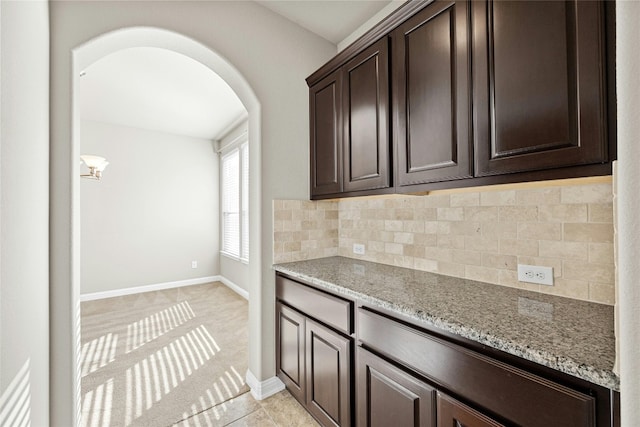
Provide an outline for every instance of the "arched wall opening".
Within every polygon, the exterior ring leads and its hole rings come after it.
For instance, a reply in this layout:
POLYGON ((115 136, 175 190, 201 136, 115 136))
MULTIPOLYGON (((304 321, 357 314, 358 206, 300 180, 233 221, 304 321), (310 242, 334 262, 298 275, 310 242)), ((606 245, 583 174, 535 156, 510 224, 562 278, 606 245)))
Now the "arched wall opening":
MULTIPOLYGON (((80 188, 79 180, 80 168, 78 160, 80 153, 80 117, 78 107, 78 89, 80 72, 98 60, 110 54, 124 49, 138 47, 153 47, 166 49, 185 55, 205 65, 221 77, 234 91, 245 107, 248 113, 249 160, 251 167, 249 178, 250 195, 249 200, 250 221, 249 232, 250 239, 249 268, 249 355, 256 352, 261 344, 259 315, 250 315, 261 311, 255 305, 260 305, 261 239, 261 105, 253 90, 241 73, 223 57, 201 43, 175 32, 153 27, 133 27, 108 32, 79 46, 72 51, 71 81, 71 101, 72 105, 70 145, 71 158, 69 162, 71 178, 69 216, 70 222, 68 231, 70 271, 65 272, 70 278, 67 289, 57 289, 51 304, 52 318, 63 320, 56 325, 66 327, 69 336, 55 339, 59 332, 52 324, 51 365, 56 370, 51 380, 52 423, 62 420, 70 420, 77 426, 80 419, 80 378, 78 362, 80 343, 80 188), (73 408, 72 413, 66 413, 65 407, 73 408), (61 300, 65 304, 55 304, 56 300, 61 300)), ((250 356, 247 378, 253 378, 251 371, 260 368, 251 366, 250 356)), ((57 268, 54 261, 53 270, 57 268)))

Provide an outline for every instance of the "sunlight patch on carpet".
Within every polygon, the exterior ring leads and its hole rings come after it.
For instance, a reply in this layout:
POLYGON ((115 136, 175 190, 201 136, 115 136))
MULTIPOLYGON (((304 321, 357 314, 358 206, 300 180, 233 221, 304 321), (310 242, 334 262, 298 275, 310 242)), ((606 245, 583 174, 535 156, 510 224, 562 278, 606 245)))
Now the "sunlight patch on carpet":
POLYGON ((94 390, 87 392, 84 397, 82 404, 82 413, 87 414, 91 414, 81 418, 81 427, 107 427, 111 425, 111 416, 114 382, 113 378, 100 385, 94 390))
POLYGON ((183 301, 168 308, 152 314, 142 319, 127 325, 127 334, 126 353, 129 353, 150 342, 192 319, 196 316, 188 301, 183 301))
POLYGON ((94 372, 98 369, 103 367, 115 360, 115 356, 118 339, 118 334, 109 333, 86 343, 81 347, 80 364, 82 377, 94 372))
MULTIPOLYGON (((168 394, 220 351, 220 347, 203 324, 195 329, 188 332, 126 370, 126 405, 125 426, 131 425, 134 420, 142 416, 143 411, 150 410, 154 402, 161 401, 163 394, 168 394)), ((227 399, 234 396, 221 377, 228 394, 227 399)), ((221 400, 225 400, 223 393, 217 392, 221 400)))

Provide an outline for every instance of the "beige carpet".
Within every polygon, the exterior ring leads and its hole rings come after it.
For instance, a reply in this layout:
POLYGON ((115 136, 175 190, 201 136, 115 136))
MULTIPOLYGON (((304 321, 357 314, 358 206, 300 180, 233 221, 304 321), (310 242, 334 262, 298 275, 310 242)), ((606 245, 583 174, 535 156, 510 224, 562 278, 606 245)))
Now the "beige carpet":
POLYGON ((81 353, 83 426, 169 426, 184 420, 203 418, 204 425, 227 425, 253 411, 251 405, 258 404, 250 397, 244 378, 247 368, 247 302, 219 282, 82 303, 82 340, 81 353))

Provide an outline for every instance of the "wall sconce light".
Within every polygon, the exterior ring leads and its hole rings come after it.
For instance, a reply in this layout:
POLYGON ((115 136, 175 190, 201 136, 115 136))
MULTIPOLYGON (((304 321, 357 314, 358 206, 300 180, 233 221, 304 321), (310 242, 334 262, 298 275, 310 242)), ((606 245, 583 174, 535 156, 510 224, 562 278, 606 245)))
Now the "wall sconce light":
POLYGON ((84 163, 89 169, 89 174, 81 174, 81 177, 90 179, 101 180, 102 172, 106 167, 110 163, 104 158, 99 156, 89 155, 81 155, 80 157, 84 163))

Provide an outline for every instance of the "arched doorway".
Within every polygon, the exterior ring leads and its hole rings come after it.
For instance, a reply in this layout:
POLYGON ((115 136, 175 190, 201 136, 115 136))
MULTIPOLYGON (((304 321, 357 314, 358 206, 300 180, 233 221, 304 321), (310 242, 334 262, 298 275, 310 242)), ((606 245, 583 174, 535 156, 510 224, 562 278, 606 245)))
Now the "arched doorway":
MULTIPOLYGON (((112 53, 125 49, 139 47, 152 47, 170 50, 191 58, 205 65, 225 80, 241 100, 248 113, 248 136, 251 171, 249 179, 250 196, 249 201, 250 221, 249 234, 251 242, 250 249, 250 273, 249 312, 256 312, 251 307, 260 303, 260 297, 251 291, 260 283, 261 248, 261 203, 260 177, 261 173, 261 106, 252 89, 243 76, 225 59, 201 43, 177 33, 157 28, 135 27, 109 32, 91 40, 74 49, 72 55, 73 61, 71 77, 72 106, 71 129, 71 152, 73 160, 79 158, 79 142, 78 81, 81 71, 96 61, 112 53)), ((57 408, 58 414, 52 418, 52 423, 65 418, 76 424, 80 418, 80 379, 78 367, 80 319, 80 308, 79 301, 80 289, 79 260, 80 256, 79 215, 79 163, 71 160, 70 234, 69 263, 71 271, 66 273, 72 278, 68 281, 68 289, 56 289, 52 300, 54 310, 69 310, 67 314, 53 313, 54 318, 62 320, 56 329, 52 328, 51 339, 52 366, 56 372, 52 377, 51 392, 52 399, 51 404, 73 408, 69 414, 65 414, 65 409, 57 408), (64 306, 55 306, 55 300, 64 299, 64 306), (60 329, 66 329, 67 334, 62 334, 60 329), (74 405, 65 405, 66 401, 74 405)), ((260 345, 260 339, 255 339, 259 332, 259 318, 249 315, 249 357, 251 361, 252 347, 260 345)))

